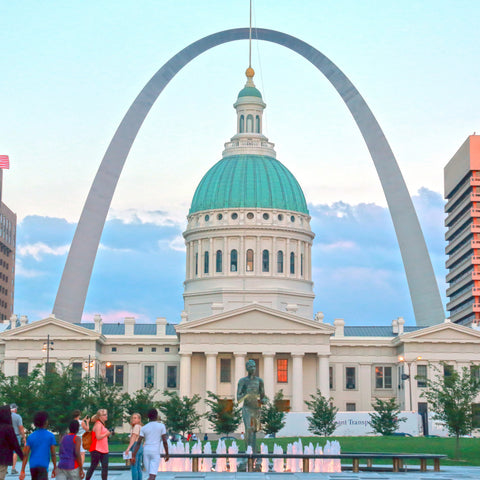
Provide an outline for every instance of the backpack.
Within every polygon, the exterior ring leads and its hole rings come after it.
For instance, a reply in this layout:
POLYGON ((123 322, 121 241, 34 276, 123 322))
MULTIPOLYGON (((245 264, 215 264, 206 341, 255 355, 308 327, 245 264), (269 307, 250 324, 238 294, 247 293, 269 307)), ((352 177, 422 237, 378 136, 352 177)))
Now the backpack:
POLYGON ((93 433, 92 431, 88 431, 82 434, 82 446, 84 450, 89 451, 93 441, 93 433))

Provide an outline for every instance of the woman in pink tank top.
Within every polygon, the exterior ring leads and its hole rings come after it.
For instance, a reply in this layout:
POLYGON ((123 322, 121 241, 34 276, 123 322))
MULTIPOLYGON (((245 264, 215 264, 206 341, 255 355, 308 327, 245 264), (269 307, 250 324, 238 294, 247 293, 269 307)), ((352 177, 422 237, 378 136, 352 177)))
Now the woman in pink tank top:
POLYGON ((101 476, 102 480, 107 480, 108 474, 108 437, 113 433, 105 427, 105 423, 108 418, 107 410, 101 409, 92 417, 92 421, 94 424, 92 431, 92 443, 90 449, 91 459, 91 463, 86 475, 86 480, 90 480, 96 467, 101 463, 101 476))

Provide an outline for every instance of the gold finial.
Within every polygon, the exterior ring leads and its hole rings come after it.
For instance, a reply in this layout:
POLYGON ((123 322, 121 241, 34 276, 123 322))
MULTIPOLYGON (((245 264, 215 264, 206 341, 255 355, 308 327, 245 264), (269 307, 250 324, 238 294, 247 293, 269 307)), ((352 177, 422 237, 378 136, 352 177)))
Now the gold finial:
POLYGON ((252 67, 248 67, 245 73, 248 79, 252 79, 254 77, 255 73, 252 67))

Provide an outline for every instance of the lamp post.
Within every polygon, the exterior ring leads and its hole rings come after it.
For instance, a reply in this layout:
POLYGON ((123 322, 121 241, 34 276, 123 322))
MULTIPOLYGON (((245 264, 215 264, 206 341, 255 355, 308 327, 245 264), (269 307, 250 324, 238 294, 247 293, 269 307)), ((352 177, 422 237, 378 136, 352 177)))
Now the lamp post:
POLYGON ((42 351, 47 352, 46 370, 46 374, 50 373, 49 372, 49 352, 54 349, 54 342, 52 341, 50 341, 50 336, 48 333, 47 338, 47 340, 43 345, 42 351))
POLYGON ((400 355, 398 359, 400 363, 405 363, 408 367, 408 374, 403 373, 401 377, 402 381, 407 380, 408 378, 409 384, 409 389, 410 411, 413 411, 412 404, 412 388, 411 369, 411 364, 422 359, 422 357, 421 356, 417 356, 415 360, 410 361, 406 361, 404 357, 400 355))
POLYGON ((95 360, 93 359, 91 359, 91 355, 89 354, 88 358, 88 362, 85 362, 84 365, 85 370, 88 370, 88 377, 90 380, 90 375, 91 367, 92 369, 95 365, 95 360))

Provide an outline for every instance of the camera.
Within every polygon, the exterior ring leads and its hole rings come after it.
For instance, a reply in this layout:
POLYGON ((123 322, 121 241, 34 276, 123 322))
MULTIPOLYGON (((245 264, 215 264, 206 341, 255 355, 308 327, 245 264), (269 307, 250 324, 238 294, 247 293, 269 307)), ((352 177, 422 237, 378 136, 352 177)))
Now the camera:
POLYGON ((110 428, 109 430, 112 436, 115 435, 115 429, 114 428, 110 428))

